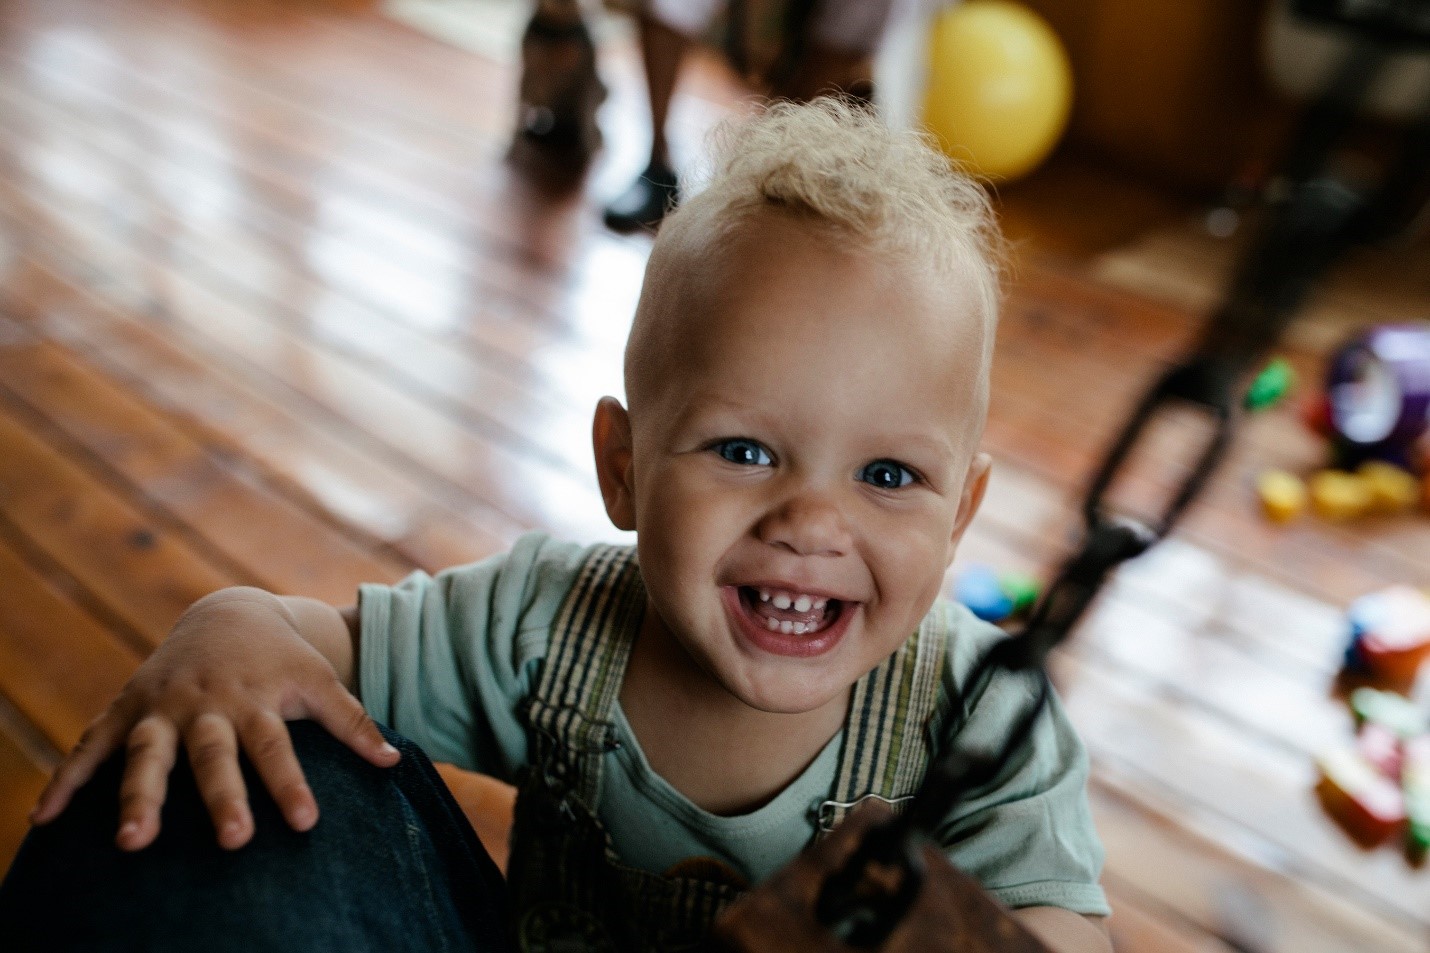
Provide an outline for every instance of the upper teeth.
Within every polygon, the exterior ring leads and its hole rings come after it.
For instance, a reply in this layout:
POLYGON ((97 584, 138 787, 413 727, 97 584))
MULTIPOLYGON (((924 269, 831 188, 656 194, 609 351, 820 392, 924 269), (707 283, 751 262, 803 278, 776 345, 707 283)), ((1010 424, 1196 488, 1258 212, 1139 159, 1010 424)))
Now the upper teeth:
POLYGON ((799 594, 782 591, 775 591, 761 588, 759 592, 760 601, 772 603, 777 609, 784 610, 793 609, 798 612, 807 612, 812 609, 821 610, 825 608, 829 600, 825 597, 817 597, 806 594, 799 594))

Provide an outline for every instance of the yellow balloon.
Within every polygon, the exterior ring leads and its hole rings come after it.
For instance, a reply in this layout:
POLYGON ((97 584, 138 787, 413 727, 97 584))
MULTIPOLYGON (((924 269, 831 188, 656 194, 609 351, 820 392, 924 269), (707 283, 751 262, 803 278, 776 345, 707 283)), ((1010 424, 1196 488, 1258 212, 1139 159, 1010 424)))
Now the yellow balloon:
POLYGON ((1061 42, 1046 21, 1022 5, 1004 0, 968 0, 943 12, 934 23, 930 36, 929 79, 924 101, 924 124, 937 136, 946 152, 974 173, 991 178, 1011 179, 1025 174, 1041 162, 1054 147, 1066 126, 1072 98, 1071 68, 1061 42))

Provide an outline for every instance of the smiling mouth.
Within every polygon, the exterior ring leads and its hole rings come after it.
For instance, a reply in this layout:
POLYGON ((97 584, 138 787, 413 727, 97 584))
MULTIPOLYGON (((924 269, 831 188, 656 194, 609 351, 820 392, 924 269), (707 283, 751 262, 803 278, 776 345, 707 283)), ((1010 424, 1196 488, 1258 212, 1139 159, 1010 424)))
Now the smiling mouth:
POLYGON ((816 635, 838 622, 845 605, 839 600, 775 589, 739 586, 740 602, 758 624, 770 631, 790 635, 816 635))

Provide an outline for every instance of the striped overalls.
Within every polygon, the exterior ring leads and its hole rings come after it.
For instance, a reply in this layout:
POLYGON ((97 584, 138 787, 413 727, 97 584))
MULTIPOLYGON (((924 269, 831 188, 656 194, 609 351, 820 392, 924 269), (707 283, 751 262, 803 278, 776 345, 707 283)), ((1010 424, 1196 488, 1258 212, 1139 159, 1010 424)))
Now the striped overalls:
MULTIPOLYGON (((522 779, 516 810, 509 877, 519 946, 532 953, 562 950, 673 951, 698 948, 717 914, 741 891, 736 884, 692 876, 657 875, 621 862, 597 817, 605 756, 618 747, 612 717, 632 644, 646 608, 646 595, 632 547, 601 546, 593 548, 553 625, 546 659, 527 711, 532 766, 522 779)), ((835 783, 828 800, 810 807, 822 832, 830 831, 861 799, 875 796, 897 805, 912 794, 922 778, 941 711, 939 684, 950 621, 940 603, 906 644, 854 686, 835 783)))

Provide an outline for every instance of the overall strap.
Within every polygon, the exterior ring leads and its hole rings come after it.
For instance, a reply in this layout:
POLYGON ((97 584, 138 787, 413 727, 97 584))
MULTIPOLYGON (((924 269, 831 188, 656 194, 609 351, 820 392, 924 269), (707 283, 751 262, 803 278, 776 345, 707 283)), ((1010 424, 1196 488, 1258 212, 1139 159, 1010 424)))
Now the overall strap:
POLYGON ((897 811, 911 799, 926 773, 932 742, 931 731, 940 701, 939 683, 944 667, 952 616, 948 605, 940 600, 934 605, 917 630, 903 646, 854 685, 836 779, 829 799, 816 807, 819 838, 828 834, 862 801, 872 798, 887 802, 897 811))
POLYGON ((539 747, 550 749, 534 752, 551 778, 560 779, 589 806, 598 803, 602 759, 597 756, 615 748, 615 729, 610 716, 618 696, 630 650, 647 602, 633 547, 601 545, 592 548, 552 626, 546 659, 528 709, 539 747))

